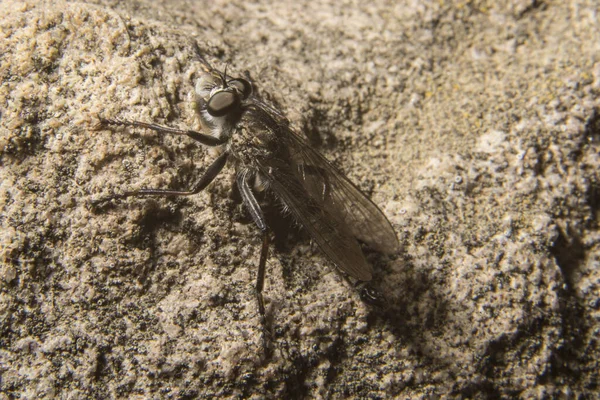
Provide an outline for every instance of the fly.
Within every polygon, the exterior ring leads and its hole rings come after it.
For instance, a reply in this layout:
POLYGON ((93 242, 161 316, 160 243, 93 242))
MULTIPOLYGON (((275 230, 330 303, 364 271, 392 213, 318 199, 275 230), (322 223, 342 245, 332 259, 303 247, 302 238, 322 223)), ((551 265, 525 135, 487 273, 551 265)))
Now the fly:
POLYGON ((142 189, 97 199, 94 204, 135 196, 187 196, 199 193, 211 183, 229 161, 235 168, 236 180, 243 203, 262 235, 262 245, 255 288, 259 311, 263 322, 265 317, 263 290, 270 240, 265 217, 254 194, 256 190, 269 190, 307 231, 320 248, 337 267, 359 281, 369 281, 372 277, 372 267, 366 262, 358 241, 362 241, 375 250, 390 255, 398 250, 398 241, 392 225, 379 208, 342 173, 311 147, 292 128, 282 112, 262 99, 248 79, 232 77, 213 68, 204 58, 200 57, 203 70, 195 86, 196 105, 203 131, 185 130, 144 122, 100 118, 101 126, 120 126, 145 128, 159 133, 185 135, 206 146, 221 147, 223 151, 208 168, 196 184, 188 190, 142 189))

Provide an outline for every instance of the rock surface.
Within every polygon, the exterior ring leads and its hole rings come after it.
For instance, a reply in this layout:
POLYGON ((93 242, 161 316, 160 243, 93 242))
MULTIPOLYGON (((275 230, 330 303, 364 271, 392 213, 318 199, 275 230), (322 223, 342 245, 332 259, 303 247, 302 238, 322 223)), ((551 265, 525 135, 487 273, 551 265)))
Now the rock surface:
POLYGON ((600 8, 595 1, 416 2, 392 5, 387 1, 257 3, 215 0, 202 5, 189 1, 97 1, 93 4, 4 0, 0 12, 0 398, 52 398, 411 398, 458 397, 594 398, 598 396, 600 309, 599 156, 600 142, 600 8), (387 307, 367 304, 302 232, 292 226, 276 229, 278 240, 269 260, 265 295, 273 338, 272 351, 264 353, 253 288, 260 245, 260 237, 232 190, 233 171, 227 168, 206 191, 186 199, 129 199, 99 210, 89 207, 91 199, 138 187, 188 188, 216 155, 187 138, 163 136, 137 129, 95 130, 96 115, 198 128, 190 97, 199 67, 192 44, 195 40, 209 61, 235 75, 247 71, 261 89, 272 94, 297 129, 304 131, 319 149, 379 204, 396 228, 403 249, 395 258, 366 252, 376 271, 372 285, 387 307))

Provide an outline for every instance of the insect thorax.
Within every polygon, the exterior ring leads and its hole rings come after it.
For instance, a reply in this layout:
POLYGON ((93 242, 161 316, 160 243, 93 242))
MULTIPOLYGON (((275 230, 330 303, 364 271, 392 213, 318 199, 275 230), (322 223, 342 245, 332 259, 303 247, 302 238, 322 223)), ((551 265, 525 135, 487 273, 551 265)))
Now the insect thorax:
POLYGON ((244 115, 238 123, 232 133, 228 143, 228 150, 232 156, 238 160, 242 165, 249 166, 253 165, 255 161, 269 159, 275 157, 279 151, 278 139, 273 131, 264 127, 252 120, 252 116, 244 115))

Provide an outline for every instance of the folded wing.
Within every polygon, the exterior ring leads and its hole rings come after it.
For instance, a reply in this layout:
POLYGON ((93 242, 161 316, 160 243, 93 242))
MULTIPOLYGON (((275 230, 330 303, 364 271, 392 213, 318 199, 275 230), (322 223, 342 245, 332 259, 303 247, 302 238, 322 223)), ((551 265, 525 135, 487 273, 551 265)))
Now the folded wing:
POLYGON ((373 249, 388 254, 395 253, 399 247, 396 235, 390 223, 382 211, 341 172, 333 166, 320 154, 309 146, 299 137, 290 130, 290 134, 286 136, 297 175, 311 198, 322 206, 335 219, 344 222, 354 237, 369 245, 373 249))

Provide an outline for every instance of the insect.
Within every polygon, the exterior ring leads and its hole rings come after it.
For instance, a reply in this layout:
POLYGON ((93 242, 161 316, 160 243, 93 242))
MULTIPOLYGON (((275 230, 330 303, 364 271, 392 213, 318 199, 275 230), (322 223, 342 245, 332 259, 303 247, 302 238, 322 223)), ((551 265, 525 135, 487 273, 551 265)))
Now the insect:
POLYGON ((360 247, 358 240, 383 253, 392 254, 398 250, 398 242, 394 229, 381 210, 344 175, 294 131, 281 111, 262 99, 249 79, 231 77, 213 68, 203 57, 199 56, 203 70, 195 86, 196 105, 203 131, 185 130, 143 122, 100 118, 102 127, 116 126, 139 127, 167 134, 185 135, 206 146, 219 146, 223 150, 190 190, 143 189, 110 196, 96 200, 93 204, 134 196, 188 196, 198 193, 208 186, 229 161, 235 166, 236 180, 243 203, 263 236, 255 288, 259 311, 263 322, 265 317, 263 290, 270 240, 264 215, 255 196, 256 192, 270 190, 301 226, 307 230, 312 238, 335 265, 357 280, 368 281, 372 279, 372 268, 366 261, 360 247))

